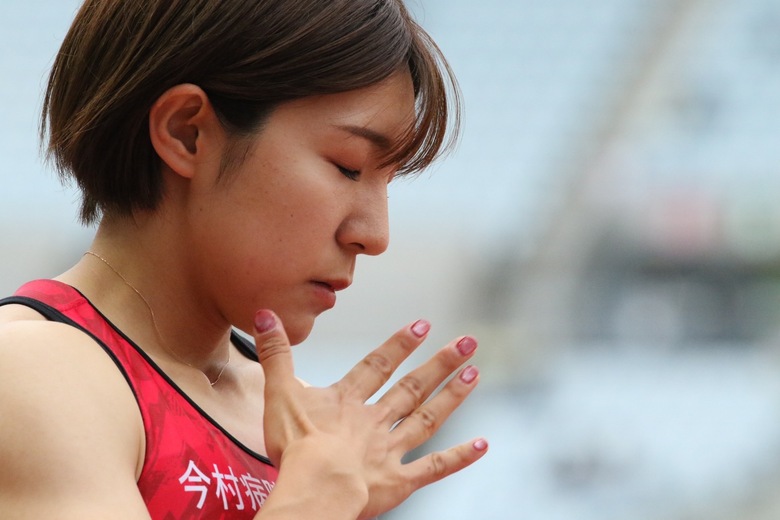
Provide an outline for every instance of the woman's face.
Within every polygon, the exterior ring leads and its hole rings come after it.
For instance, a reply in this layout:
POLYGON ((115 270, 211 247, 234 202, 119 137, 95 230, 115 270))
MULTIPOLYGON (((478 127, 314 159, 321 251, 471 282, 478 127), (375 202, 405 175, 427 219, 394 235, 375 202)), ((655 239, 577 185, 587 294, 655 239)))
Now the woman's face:
POLYGON ((194 178, 187 207, 188 241, 194 241, 192 265, 201 288, 228 322, 250 331, 252 318, 258 308, 271 308, 281 317, 293 344, 306 339, 318 314, 336 305, 336 292, 351 285, 357 254, 379 255, 388 247, 387 187, 396 167, 380 167, 382 150, 406 129, 414 117, 413 89, 409 73, 398 73, 378 84, 357 91, 312 97, 283 104, 274 111, 253 141, 244 160, 224 179, 219 179, 215 160, 204 175, 194 178))

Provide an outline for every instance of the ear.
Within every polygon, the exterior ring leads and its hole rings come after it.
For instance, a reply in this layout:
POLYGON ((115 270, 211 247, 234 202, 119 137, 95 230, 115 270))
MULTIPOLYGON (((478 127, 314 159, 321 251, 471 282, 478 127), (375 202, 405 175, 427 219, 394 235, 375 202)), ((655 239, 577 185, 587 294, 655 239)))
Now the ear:
POLYGON ((205 92, 198 86, 190 84, 180 84, 169 89, 159 97, 152 107, 149 114, 149 130, 152 145, 164 164, 175 173, 186 178, 192 178, 195 174, 198 163, 204 160, 210 146, 214 146, 221 130, 221 126, 205 92))

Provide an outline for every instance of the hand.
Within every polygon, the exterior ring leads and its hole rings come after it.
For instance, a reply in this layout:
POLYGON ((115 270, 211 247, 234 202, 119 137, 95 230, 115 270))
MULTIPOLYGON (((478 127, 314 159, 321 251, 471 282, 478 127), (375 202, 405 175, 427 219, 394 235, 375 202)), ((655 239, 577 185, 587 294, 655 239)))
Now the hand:
POLYGON ((480 375, 476 367, 466 366, 432 398, 428 399, 437 387, 474 354, 477 344, 473 338, 466 336, 452 342, 440 350, 424 364, 402 378, 374 404, 365 404, 388 380, 398 367, 426 338, 430 325, 421 320, 401 330, 368 355, 341 380, 327 388, 306 387, 295 378, 290 345, 280 321, 271 311, 261 310, 256 315, 255 339, 259 358, 266 374, 264 428, 269 459, 283 471, 285 460, 303 453, 312 459, 306 470, 323 472, 321 483, 337 476, 361 491, 364 503, 360 518, 371 518, 394 508, 419 488, 448 476, 478 460, 487 451, 487 443, 480 439, 427 455, 408 463, 402 463, 403 456, 427 441, 476 386, 480 375))

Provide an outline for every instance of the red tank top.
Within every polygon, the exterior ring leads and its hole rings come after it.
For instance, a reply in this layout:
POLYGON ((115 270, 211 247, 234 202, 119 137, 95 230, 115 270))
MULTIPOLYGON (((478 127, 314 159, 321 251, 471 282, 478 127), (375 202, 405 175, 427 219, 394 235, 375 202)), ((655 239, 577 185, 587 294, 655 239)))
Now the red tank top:
MULTIPOLYGON (((0 305, 15 303, 31 307, 49 319, 75 326, 93 337, 115 362, 134 392, 143 420, 146 437, 146 451, 143 469, 137 484, 153 519, 184 519, 235 520, 252 518, 262 506, 275 483, 277 472, 268 459, 246 447, 233 437, 189 399, 144 352, 103 316, 83 295, 71 286, 52 280, 37 280, 22 286, 13 297, 0 301, 0 305)), ((248 357, 257 359, 253 348, 235 333, 232 340, 235 346, 248 357)))

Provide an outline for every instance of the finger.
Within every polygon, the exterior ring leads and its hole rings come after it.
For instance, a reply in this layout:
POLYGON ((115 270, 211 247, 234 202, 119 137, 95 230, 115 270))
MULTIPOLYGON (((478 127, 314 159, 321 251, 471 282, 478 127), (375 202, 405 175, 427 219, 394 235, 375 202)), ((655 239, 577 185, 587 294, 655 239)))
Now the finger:
POLYGON ((479 370, 474 366, 467 366, 460 371, 457 377, 452 378, 439 393, 423 405, 416 409, 393 429, 392 435, 397 438, 397 445, 406 452, 419 446, 432 437, 457 407, 461 405, 466 398, 476 386, 479 380, 479 370))
POLYGON ((477 341, 473 337, 465 336, 453 341, 439 351, 423 365, 403 377, 377 402, 377 406, 383 406, 387 408, 387 419, 391 424, 404 417, 417 408, 434 392, 437 387, 459 367, 474 355, 478 345, 477 341))
POLYGON ((273 312, 266 309, 257 311, 254 321, 255 328, 254 335, 258 358, 264 370, 267 384, 266 386, 274 387, 274 383, 280 382, 294 378, 293 358, 289 341, 281 322, 273 312))
POLYGON ((417 489, 442 479, 467 467, 478 460, 487 453, 489 445, 485 439, 479 438, 470 442, 459 445, 444 451, 435 452, 406 464, 405 471, 413 487, 417 489))
POLYGON ((335 386, 339 387, 343 393, 357 396, 364 401, 368 399, 384 385, 402 362, 423 342, 430 329, 430 323, 424 320, 419 320, 397 332, 383 344, 365 357, 342 378, 335 386))

